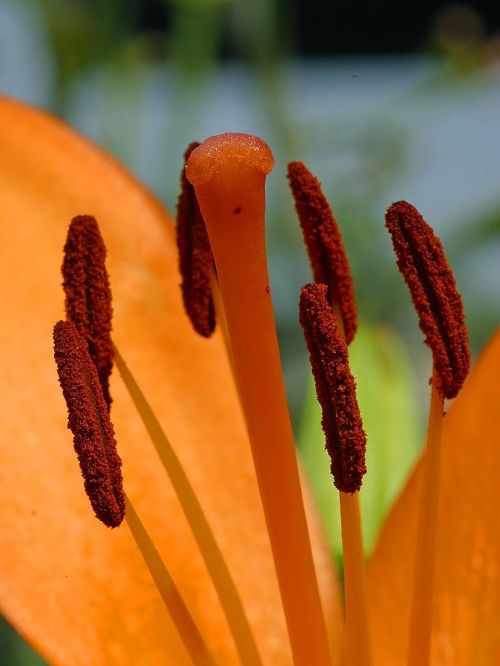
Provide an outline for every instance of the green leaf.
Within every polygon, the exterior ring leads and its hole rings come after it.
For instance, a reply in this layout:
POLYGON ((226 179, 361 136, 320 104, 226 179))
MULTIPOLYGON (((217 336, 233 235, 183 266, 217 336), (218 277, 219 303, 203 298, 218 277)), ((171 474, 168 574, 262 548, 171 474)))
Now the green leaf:
POLYGON ((45 666, 46 662, 32 650, 30 646, 10 627, 4 619, 0 615, 0 664, 7 666, 45 666))
MULTIPOLYGON (((367 437, 367 470, 360 496, 361 501, 365 550, 368 555, 372 551, 382 522, 408 475, 418 455, 422 432, 414 377, 407 353, 398 337, 384 329, 372 327, 362 327, 350 347, 350 360, 351 370, 356 380, 358 400, 367 437)), ((338 496, 329 469, 329 459, 324 447, 324 437, 321 427, 321 411, 316 399, 314 384, 311 376, 308 385, 305 406, 299 432, 299 448, 305 471, 309 478, 334 556, 340 557, 342 552, 338 496)))

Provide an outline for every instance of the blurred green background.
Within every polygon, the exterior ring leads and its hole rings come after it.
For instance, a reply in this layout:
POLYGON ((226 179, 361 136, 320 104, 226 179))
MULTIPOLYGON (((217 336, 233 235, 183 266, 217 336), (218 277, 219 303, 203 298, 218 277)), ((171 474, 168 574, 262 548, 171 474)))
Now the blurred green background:
MULTIPOLYGON (((423 432, 430 364, 404 284, 395 267, 390 242, 383 226, 384 209, 394 200, 404 198, 415 204, 442 237, 462 291, 475 352, 485 343, 499 321, 500 175, 500 12, 486 4, 419 3, 418 8, 375 8, 357 3, 327 8, 325 2, 297 0, 0 0, 0 91, 51 110, 122 160, 174 210, 183 150, 191 140, 230 130, 253 132, 265 137, 275 153, 276 167, 269 179, 268 241, 271 277, 292 413, 303 458, 323 514, 334 555, 339 557, 338 522, 303 341, 297 323, 297 290, 311 278, 286 181, 286 161, 301 158, 322 181, 340 223, 351 260, 362 327, 351 353, 369 444, 367 480, 363 492, 363 512, 367 551, 372 549, 382 519, 416 457, 423 432)), ((0 664, 29 666, 42 663, 4 622, 0 627, 0 664)))

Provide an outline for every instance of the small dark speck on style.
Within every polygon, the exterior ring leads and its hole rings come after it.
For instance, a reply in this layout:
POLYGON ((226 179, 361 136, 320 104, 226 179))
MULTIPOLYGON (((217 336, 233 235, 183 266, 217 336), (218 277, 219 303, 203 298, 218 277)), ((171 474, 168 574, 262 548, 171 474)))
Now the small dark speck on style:
POLYGON ((242 208, 238 206, 238 207, 235 208, 233 212, 236 215, 240 214, 242 212, 242 208))
POLYGON ((266 285, 265 290, 266 294, 270 294, 270 289, 269 285, 266 285))

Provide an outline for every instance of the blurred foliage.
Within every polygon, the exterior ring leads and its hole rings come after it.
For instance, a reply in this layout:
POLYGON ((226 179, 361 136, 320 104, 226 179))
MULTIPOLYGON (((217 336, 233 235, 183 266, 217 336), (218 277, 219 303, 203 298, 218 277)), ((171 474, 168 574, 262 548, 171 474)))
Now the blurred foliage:
POLYGON ((46 662, 40 657, 16 634, 13 631, 5 621, 0 616, 0 663, 4 666, 43 666, 46 662))
POLYGON ((175 9, 173 27, 170 40, 171 52, 180 69, 180 73, 185 76, 198 78, 215 65, 219 51, 224 25, 227 20, 229 5, 229 0, 171 0, 172 5, 175 9))
POLYGON ((137 7, 132 3, 127 3, 128 11, 124 12, 122 0, 85 0, 40 0, 40 5, 44 15, 48 32, 56 62, 56 69, 59 89, 63 94, 69 84, 86 68, 112 57, 117 47, 131 32, 134 25, 134 17, 137 7))

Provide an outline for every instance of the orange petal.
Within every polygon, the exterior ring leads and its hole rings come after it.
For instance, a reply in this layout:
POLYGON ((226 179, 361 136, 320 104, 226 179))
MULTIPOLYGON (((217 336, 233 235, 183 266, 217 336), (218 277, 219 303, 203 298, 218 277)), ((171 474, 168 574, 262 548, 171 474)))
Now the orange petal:
MULTIPOLYGON (((114 337, 169 436, 201 501, 238 587, 266 664, 290 664, 290 653, 273 565, 246 436, 220 336, 208 341, 194 334, 182 309, 171 221, 156 200, 108 157, 49 116, 8 100, 0 100, 0 241, 2 249, 0 284, 3 317, 0 326, 0 391, 2 399, 0 503, 2 507, 0 547, 0 603, 3 612, 50 663, 79 665, 184 664, 189 661, 126 527, 110 532, 92 516, 66 426, 65 406, 57 382, 51 346, 51 327, 63 314, 60 267, 68 220, 77 213, 95 214, 108 248, 108 264, 114 296, 114 337)), ((113 416, 124 467, 125 486, 202 632, 220 663, 236 664, 236 654, 220 606, 177 499, 116 372, 112 376, 113 416)), ((328 566, 320 569, 327 611, 340 628, 337 585, 328 566)))
MULTIPOLYGON (((452 405, 444 421, 442 474, 437 541, 435 628, 433 634, 431 663, 435 666, 459 666, 500 663, 500 531, 498 527, 498 507, 500 503, 500 457, 498 453, 500 438, 500 421, 497 414, 500 401, 500 333, 497 333, 481 356, 461 392, 452 405)), ((411 584, 414 558, 419 490, 418 468, 387 521, 369 568, 369 589, 377 666, 396 666, 405 663, 408 635, 411 584)))

